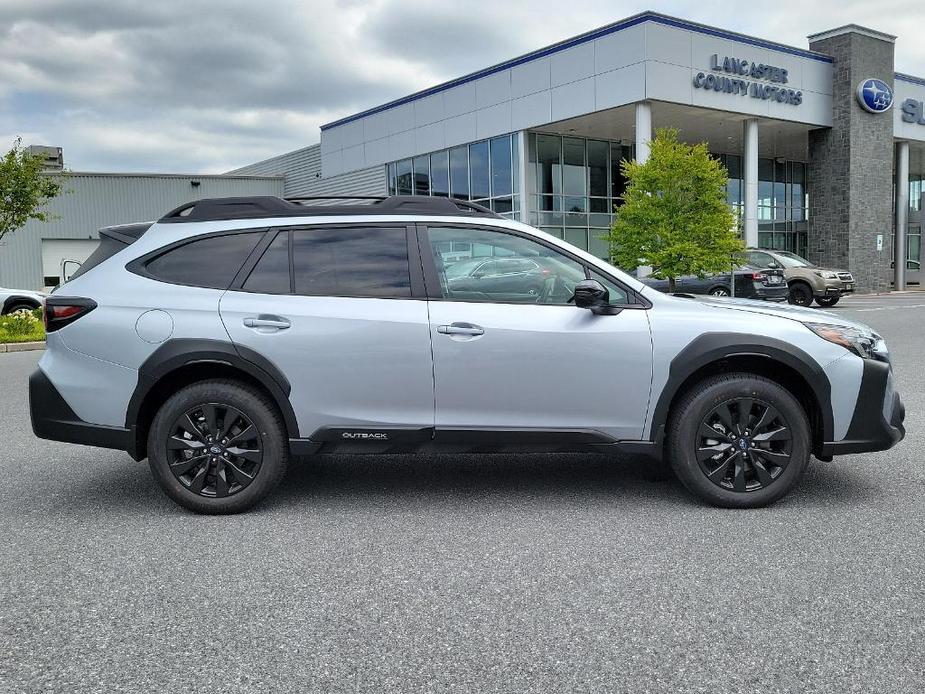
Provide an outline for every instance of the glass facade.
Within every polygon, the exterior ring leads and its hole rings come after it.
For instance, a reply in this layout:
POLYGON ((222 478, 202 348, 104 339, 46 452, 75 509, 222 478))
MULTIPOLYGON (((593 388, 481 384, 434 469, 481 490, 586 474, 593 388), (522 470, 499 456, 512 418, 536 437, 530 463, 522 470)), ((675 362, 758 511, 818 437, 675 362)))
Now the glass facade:
POLYGON ((609 255, 608 241, 603 240, 612 222, 614 206, 621 204, 626 182, 620 170, 621 161, 633 157, 633 147, 616 142, 540 133, 528 133, 528 181, 534 182, 529 223, 594 254, 604 259, 609 255))
POLYGON ((387 164, 388 191, 390 195, 427 195, 471 200, 507 217, 516 218, 519 212, 517 195, 518 187, 516 163, 519 159, 517 136, 511 134, 438 151, 387 164))
POLYGON ((780 250, 787 250, 805 257, 807 244, 808 208, 807 179, 807 165, 802 162, 760 158, 759 163, 758 205, 759 247, 780 250))
MULTIPOLYGON (((604 239, 613 221, 614 210, 621 205, 627 182, 621 171, 621 161, 634 158, 634 146, 615 141, 530 132, 527 136, 528 155, 527 188, 530 194, 530 216, 525 221, 596 255, 606 259, 609 254, 608 242, 604 239)), ((390 163, 387 167, 389 194, 448 196, 474 201, 510 218, 519 218, 517 162, 519 158, 517 135, 505 135, 390 163)), ((758 216, 760 247, 806 253, 808 220, 807 165, 802 162, 762 157, 759 161, 758 216)), ((727 201, 740 220, 744 212, 743 161, 739 154, 713 154, 728 170, 727 201)), ((913 182, 913 204, 918 205, 923 182, 913 182)))

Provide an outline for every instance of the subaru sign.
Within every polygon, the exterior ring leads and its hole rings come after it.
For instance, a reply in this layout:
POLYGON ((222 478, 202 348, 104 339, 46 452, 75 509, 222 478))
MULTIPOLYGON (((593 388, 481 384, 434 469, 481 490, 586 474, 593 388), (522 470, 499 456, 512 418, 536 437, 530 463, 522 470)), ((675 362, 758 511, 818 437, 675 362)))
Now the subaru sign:
POLYGON ((882 80, 873 78, 863 80, 858 86, 857 91, 857 98, 860 105, 866 110, 871 113, 883 113, 890 109, 893 103, 893 91, 891 87, 882 80))

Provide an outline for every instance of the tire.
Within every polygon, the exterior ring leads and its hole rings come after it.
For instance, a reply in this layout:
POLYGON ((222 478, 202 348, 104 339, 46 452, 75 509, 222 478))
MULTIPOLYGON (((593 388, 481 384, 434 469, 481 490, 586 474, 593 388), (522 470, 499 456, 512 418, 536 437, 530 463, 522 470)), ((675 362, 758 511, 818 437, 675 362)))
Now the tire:
POLYGON ((815 299, 816 302, 819 306, 828 308, 836 305, 840 301, 840 296, 834 296, 832 297, 819 297, 815 299))
POLYGON ((797 282, 790 286, 789 295, 789 303, 800 306, 807 307, 811 306, 813 301, 813 294, 811 288, 806 284, 802 282, 797 282))
POLYGON ((668 451, 673 471, 691 493, 712 505, 730 508, 755 508, 773 503, 789 492, 804 475, 810 456, 810 428, 807 416, 799 402, 785 389, 769 379, 748 373, 734 373, 707 378, 689 390, 672 410, 668 434, 668 451), (743 403, 750 413, 746 426, 740 430, 743 403))
POLYGON ((288 448, 284 424, 275 406, 264 394, 252 387, 233 380, 211 380, 196 383, 182 389, 169 398, 156 414, 148 436, 149 464, 154 478, 173 501, 194 512, 209 514, 232 514, 248 510, 266 497, 282 480, 287 467, 288 448), (216 455, 198 453, 214 446, 216 455))
POLYGON ((710 289, 708 293, 713 296, 718 296, 727 297, 731 296, 730 290, 726 287, 722 286, 718 286, 710 289))
POLYGON ((32 311, 39 306, 26 302, 22 302, 11 305, 4 313, 6 316, 20 310, 25 310, 32 311))

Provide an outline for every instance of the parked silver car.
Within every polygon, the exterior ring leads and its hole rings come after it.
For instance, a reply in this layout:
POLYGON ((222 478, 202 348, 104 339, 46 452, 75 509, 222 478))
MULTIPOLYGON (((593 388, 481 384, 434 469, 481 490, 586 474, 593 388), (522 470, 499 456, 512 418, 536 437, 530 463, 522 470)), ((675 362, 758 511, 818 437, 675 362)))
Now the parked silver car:
POLYGON ((21 310, 32 310, 41 307, 45 299, 48 295, 43 292, 24 290, 0 288, 0 315, 6 315, 21 310))
POLYGON ((195 512, 226 513, 248 509, 280 482, 290 457, 334 451, 403 452, 414 450, 585 450, 665 456, 687 489, 712 504, 748 508, 775 502, 799 481, 813 453, 819 458, 888 448, 904 437, 904 409, 894 387, 889 354, 883 340, 868 327, 839 316, 758 301, 666 296, 559 239, 465 201, 410 197, 389 197, 376 203, 309 207, 270 196, 195 201, 131 232, 103 230, 101 247, 46 303, 48 347, 30 383, 33 428, 39 437, 122 449, 138 460, 148 457, 153 475, 172 499, 195 512), (543 282, 478 282, 477 271, 457 287, 447 276, 447 267, 465 257, 529 261, 543 282))

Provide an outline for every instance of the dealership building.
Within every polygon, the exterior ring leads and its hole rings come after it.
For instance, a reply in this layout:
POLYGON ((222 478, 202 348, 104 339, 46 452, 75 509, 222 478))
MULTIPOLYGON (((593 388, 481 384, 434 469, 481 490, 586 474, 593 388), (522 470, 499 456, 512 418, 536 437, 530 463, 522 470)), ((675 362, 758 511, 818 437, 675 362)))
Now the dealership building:
POLYGON ((686 142, 705 142, 729 169, 728 200, 740 214, 745 240, 751 246, 793 250, 821 264, 852 269, 861 290, 889 290, 895 280, 914 286, 921 282, 922 181, 925 170, 925 80, 894 71, 894 36, 854 25, 810 35, 805 49, 648 12, 323 125, 319 144, 238 169, 236 174, 285 176, 287 195, 349 194, 354 195, 414 194, 458 197, 478 201, 500 213, 530 223, 605 258, 608 245, 601 239, 619 208, 625 184, 619 165, 623 159, 645 160, 656 128, 675 127, 686 142), (903 259, 895 269, 894 253, 903 259))
MULTIPOLYGON (((186 195, 283 193, 288 196, 412 194, 455 197, 477 201, 504 215, 527 222, 604 258, 609 252, 603 237, 619 208, 626 183, 619 166, 624 159, 645 160, 656 128, 676 127, 685 142, 705 142, 729 171, 728 200, 738 213, 747 245, 796 251, 819 263, 852 270, 860 291, 920 286, 925 156, 925 79, 894 71, 894 36, 854 25, 812 34, 805 49, 647 12, 329 123, 321 127, 320 142, 228 173, 228 180, 179 177, 150 183, 170 194, 143 197, 148 203, 186 195)), ((95 199, 81 201, 89 210, 106 209, 92 220, 99 225, 135 221, 142 212, 100 180, 95 199)), ((41 228, 7 237, 12 245, 33 244, 19 253, 36 265, 27 276, 41 279, 41 228)), ((56 238, 95 239, 92 227, 77 228, 64 214, 54 228, 56 238)), ((0 251, 0 285, 26 271, 0 251)), ((45 257, 47 277, 58 256, 45 257)))

